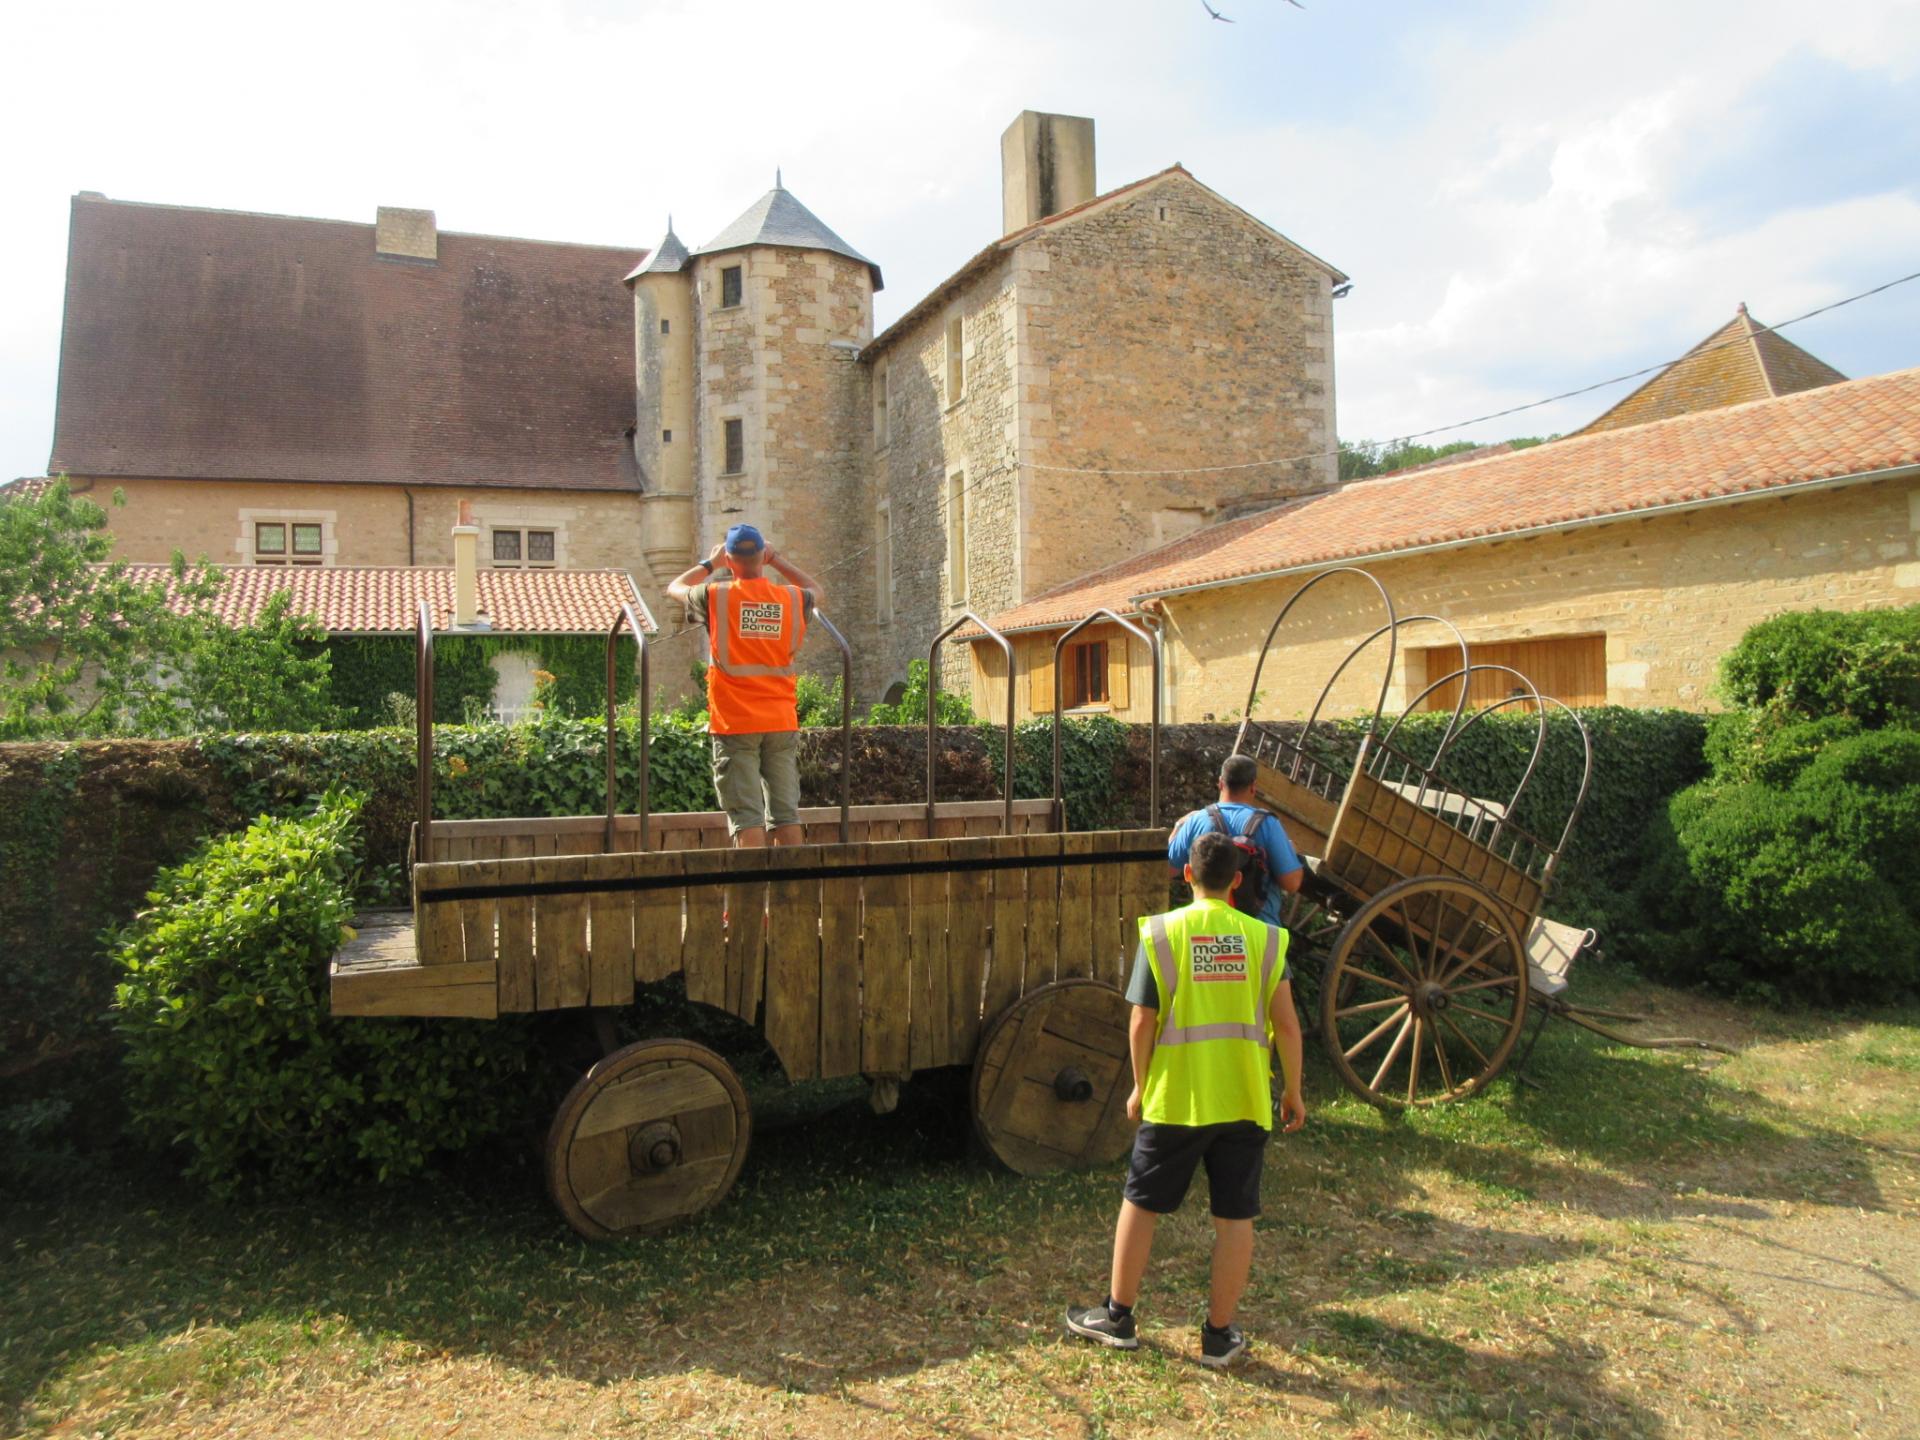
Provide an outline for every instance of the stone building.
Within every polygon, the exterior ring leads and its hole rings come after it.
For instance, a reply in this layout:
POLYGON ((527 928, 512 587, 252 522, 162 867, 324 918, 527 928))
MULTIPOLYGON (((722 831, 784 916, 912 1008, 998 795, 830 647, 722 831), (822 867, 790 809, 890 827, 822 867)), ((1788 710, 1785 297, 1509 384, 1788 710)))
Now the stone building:
MULTIPOLYGON (((1476 663, 1513 665, 1565 703, 1709 708, 1719 659, 1753 623, 1791 608, 1852 610, 1920 603, 1920 368, 1560 439, 1550 444, 1358 482, 1220 525, 1089 574, 994 617, 1021 648, 1020 714, 1051 710, 1055 643, 1070 625, 1104 608, 1159 628, 1165 655, 1164 717, 1175 722, 1237 717, 1246 702, 1262 640, 1281 607, 1309 575, 1335 565, 1365 566, 1389 589, 1401 615, 1436 615, 1457 624, 1476 663)), ((1377 597, 1362 583, 1323 583, 1304 600, 1260 677, 1256 716, 1302 718, 1342 656, 1383 621, 1377 597)), ((1151 698, 1144 647, 1109 627, 1089 626, 1065 650, 1067 702, 1145 720, 1151 698), (1089 701, 1088 677, 1111 677, 1108 693, 1089 701)), ((1438 625, 1406 628, 1388 682, 1388 709, 1451 703, 1451 691, 1422 692, 1459 667, 1459 648, 1438 625)), ((1356 664, 1331 695, 1329 714, 1356 714, 1376 702, 1385 646, 1356 664)), ((976 641, 975 694, 989 704, 1004 677, 991 646, 976 641)), ((1498 673, 1474 677, 1471 699, 1505 696, 1498 673)))
MULTIPOLYGON (((818 576, 858 658, 856 692, 878 696, 953 618, 1005 609, 1088 569, 1240 512, 1331 485, 1334 447, 1331 302, 1347 278, 1175 167, 1099 194, 1091 120, 1024 112, 1004 134, 1001 234, 876 337, 872 309, 882 272, 779 184, 705 245, 689 249, 671 229, 650 252, 439 232, 432 212, 382 208, 374 225, 74 199, 52 472, 127 498, 111 520, 122 556, 161 562, 173 552, 255 566, 442 565, 458 501, 472 502, 483 567, 624 569, 665 621, 664 586, 737 519, 751 519, 818 576), (1188 473, 1229 453, 1283 457, 1254 471, 1188 473)), ((671 688, 697 650, 685 641, 654 670, 671 688)), ((966 650, 954 646, 945 673, 964 683, 966 650)), ((823 644, 809 657, 824 671, 836 664, 823 644)))

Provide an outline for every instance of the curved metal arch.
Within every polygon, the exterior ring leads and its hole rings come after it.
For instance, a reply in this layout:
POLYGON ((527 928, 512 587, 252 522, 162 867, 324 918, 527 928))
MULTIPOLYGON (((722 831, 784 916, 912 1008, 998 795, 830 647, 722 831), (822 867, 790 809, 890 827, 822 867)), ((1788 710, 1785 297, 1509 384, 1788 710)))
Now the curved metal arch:
POLYGON ((617 735, 617 643, 623 629, 630 630, 637 652, 640 711, 638 782, 638 849, 644 853, 649 847, 649 772, 651 696, 649 654, 645 630, 631 603, 624 601, 608 629, 605 646, 605 790, 606 812, 602 851, 613 852, 617 804, 616 755, 617 735))
POLYGON ((850 834, 850 804, 852 725, 851 707, 852 703, 852 649, 845 636, 822 611, 815 607, 812 612, 813 619, 833 638, 841 654, 842 666, 841 690, 842 694, 840 792, 838 832, 840 843, 848 843, 850 834))
MULTIPOLYGON (((1456 730, 1451 730, 1425 767, 1428 773, 1437 776, 1441 762, 1450 746, 1484 714, 1520 699, 1530 699, 1540 712, 1533 749, 1520 780, 1506 805, 1507 815, 1511 816, 1531 780, 1543 751, 1546 734, 1546 718, 1543 699, 1529 677, 1511 666, 1493 663, 1475 663, 1433 681, 1409 702, 1408 706, 1389 728, 1381 743, 1387 746, 1402 723, 1430 693, 1444 685, 1459 680, 1464 694, 1470 682, 1470 676, 1477 672, 1502 672, 1513 676, 1526 686, 1526 695, 1504 697, 1474 714, 1456 730)), ((1494 834, 1501 828, 1496 824, 1494 834)))
MULTIPOLYGON (((1462 669, 1469 664, 1468 647, 1461 632, 1449 619, 1435 615, 1417 615, 1397 619, 1389 626, 1382 626, 1353 647, 1339 666, 1335 668, 1315 703, 1306 723, 1308 733, 1317 720, 1321 709, 1341 674, 1363 650, 1391 628, 1397 633, 1398 629, 1422 623, 1434 623, 1444 626, 1451 631, 1460 651, 1462 669)), ((1466 689, 1463 685, 1453 716, 1446 733, 1450 735, 1459 723, 1465 708, 1466 689)))
MULTIPOLYGON (((1280 627, 1296 604, 1317 585, 1336 576, 1349 575, 1359 577, 1374 586, 1386 611, 1389 632, 1397 625, 1397 618, 1391 597, 1381 582, 1370 572, 1357 567, 1343 566, 1322 571, 1309 579, 1289 598, 1269 627, 1257 659, 1233 748, 1236 753, 1241 751, 1247 729, 1252 721, 1252 710, 1259 691, 1259 682, 1269 650, 1280 627)), ((1377 734, 1381 716, 1391 684, 1397 647, 1395 638, 1390 635, 1387 659, 1379 696, 1367 734, 1369 738, 1377 734)))
POLYGON ((433 744, 434 673, 432 612, 428 603, 421 601, 416 616, 416 783, 417 831, 415 863, 431 861, 430 837, 432 821, 431 774, 434 755, 433 744))
POLYGON ((937 657, 940 645, 965 624, 972 623, 999 646, 1007 661, 1007 684, 1004 738, 1003 789, 1003 834, 1013 834, 1014 774, 1014 746, 1015 658, 1013 648, 1005 635, 968 609, 933 637, 928 649, 927 748, 927 824, 929 837, 933 836, 935 821, 936 750, 934 744, 937 700, 939 692, 937 657))
POLYGON ((1060 662, 1065 646, 1074 635, 1104 617, 1147 644, 1151 658, 1150 787, 1148 825, 1157 828, 1159 821, 1159 770, 1162 705, 1162 650, 1159 636, 1127 620, 1111 609, 1103 607, 1095 610, 1067 630, 1056 640, 1053 653, 1054 691, 1052 752, 1052 796, 1056 815, 1064 828, 1062 729, 1064 714, 1064 678, 1060 662))
POLYGON ((1550 878, 1564 851, 1583 808, 1590 784, 1593 766, 1593 752, 1590 733, 1575 710, 1557 697, 1537 694, 1533 696, 1506 696, 1479 710, 1462 728, 1462 733, 1481 718, 1506 706, 1522 703, 1532 698, 1540 705, 1544 730, 1545 705, 1554 705, 1572 721, 1580 738, 1583 754, 1582 774, 1574 802, 1552 854, 1544 880, 1550 878))

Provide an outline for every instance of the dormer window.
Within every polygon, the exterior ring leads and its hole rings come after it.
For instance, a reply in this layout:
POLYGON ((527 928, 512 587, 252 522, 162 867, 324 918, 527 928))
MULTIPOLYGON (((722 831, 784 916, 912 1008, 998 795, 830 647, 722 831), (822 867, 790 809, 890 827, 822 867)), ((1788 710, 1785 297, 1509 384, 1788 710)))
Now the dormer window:
POLYGON ((742 266, 728 266, 721 269, 721 291, 720 308, 738 307, 742 302, 742 266))

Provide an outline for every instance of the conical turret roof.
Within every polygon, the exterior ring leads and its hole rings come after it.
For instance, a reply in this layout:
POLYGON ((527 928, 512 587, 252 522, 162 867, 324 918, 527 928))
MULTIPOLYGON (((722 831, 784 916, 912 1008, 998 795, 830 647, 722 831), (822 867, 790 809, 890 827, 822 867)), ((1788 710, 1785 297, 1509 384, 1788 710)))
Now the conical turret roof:
POLYGON ((777 181, 774 187, 694 254, 705 255, 756 246, 776 246, 829 251, 866 264, 872 274, 874 291, 884 288, 880 268, 841 238, 777 181))
POLYGON ((653 273, 678 273, 689 258, 689 251, 674 231, 670 216, 666 234, 653 249, 646 259, 625 277, 625 282, 630 284, 644 274, 653 273))

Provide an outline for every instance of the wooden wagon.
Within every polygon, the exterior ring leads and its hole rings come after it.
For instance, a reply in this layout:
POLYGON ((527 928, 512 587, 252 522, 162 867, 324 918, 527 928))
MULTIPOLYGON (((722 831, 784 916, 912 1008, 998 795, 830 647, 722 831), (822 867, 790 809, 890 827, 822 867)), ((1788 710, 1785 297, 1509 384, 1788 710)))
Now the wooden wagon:
MULTIPOLYGON (((789 1080, 866 1076, 878 1097, 918 1070, 971 1064, 975 1126, 993 1155, 1025 1174, 1119 1158, 1131 1139, 1124 1108, 1131 1081, 1123 984, 1137 916, 1164 908, 1168 891, 1164 829, 1065 833, 1057 756, 1052 799, 1013 800, 1013 646, 971 613, 949 625, 929 646, 929 675, 938 676, 938 649, 962 624, 977 624, 1007 655, 1002 799, 989 802, 936 799, 935 698, 929 694, 925 803, 852 806, 848 800, 851 714, 842 709, 840 806, 802 810, 806 844, 770 849, 730 849, 722 813, 649 813, 650 685, 646 636, 629 608, 608 631, 607 805, 603 815, 460 821, 433 817, 432 629, 424 606, 418 622, 418 814, 412 835, 412 909, 371 916, 331 965, 331 1004, 335 1016, 413 1016, 484 1020, 511 1013, 572 1009, 596 1018, 605 1052, 562 1101, 547 1136, 545 1163, 550 1195, 575 1229, 597 1238, 650 1230, 719 1202, 740 1171, 752 1120, 740 1077, 717 1052, 681 1038, 614 1046, 609 1017, 633 1001, 637 987, 681 976, 688 998, 758 1027, 789 1080), (640 720, 637 809, 621 811, 615 782, 614 661, 623 632, 638 649, 640 720)), ((851 651, 828 619, 814 617, 841 650, 844 695, 850 693, 851 651)), ((1151 645, 1158 716, 1159 641, 1129 625, 1151 645)), ((1150 819, 1157 822, 1157 742, 1150 819)))
POLYGON ((1521 1041, 1531 1005, 1538 1025, 1553 1014, 1620 1042, 1650 1048, 1715 1045, 1689 1039, 1647 1039, 1623 1034, 1599 1022, 1645 1018, 1577 1006, 1565 997, 1571 965, 1596 944, 1595 933, 1547 919, 1542 908, 1583 806, 1592 772, 1591 741, 1577 714, 1510 666, 1471 663, 1459 630, 1434 615, 1399 617, 1384 586, 1365 570, 1342 566, 1310 577, 1272 621, 1255 668, 1235 748, 1257 760, 1259 799, 1279 814, 1308 867, 1286 917, 1300 951, 1326 946, 1318 1000, 1320 1032, 1337 1075, 1355 1093, 1383 1107, 1429 1105, 1473 1095, 1500 1073, 1521 1041), (1291 610, 1313 588, 1343 575, 1374 588, 1386 621, 1352 648, 1330 675, 1304 725, 1291 734, 1251 720, 1266 657, 1291 610), (1535 717, 1534 741, 1515 788, 1505 801, 1478 797, 1448 780, 1449 760, 1462 736, 1488 715, 1511 708, 1535 717), (1558 836, 1547 839, 1516 820, 1548 741, 1550 710, 1568 723, 1581 751, 1580 783, 1558 836), (1461 664, 1430 682, 1384 730, 1383 717, 1401 629, 1436 624, 1451 632, 1461 664), (1386 657, 1378 698, 1351 754, 1315 725, 1335 685, 1361 654, 1384 639, 1386 657), (1397 737, 1404 717, 1451 687, 1458 695, 1430 759, 1420 759, 1397 737), (1468 713, 1471 680, 1498 676, 1505 695, 1468 713))

